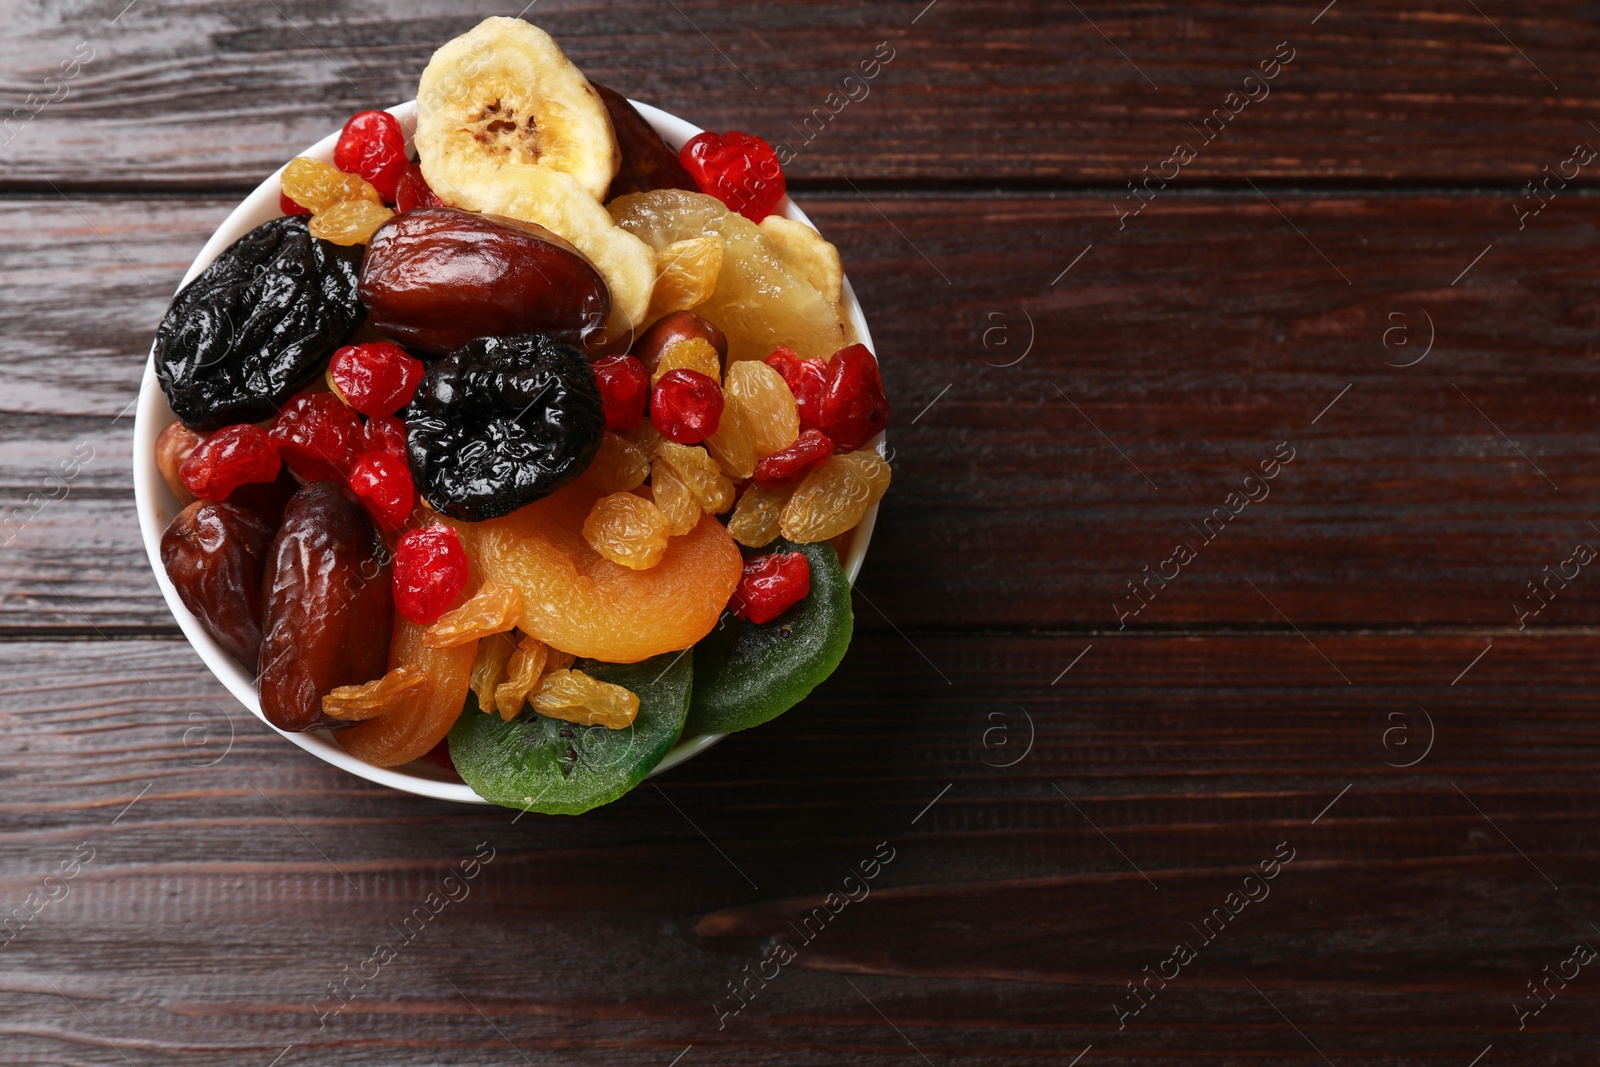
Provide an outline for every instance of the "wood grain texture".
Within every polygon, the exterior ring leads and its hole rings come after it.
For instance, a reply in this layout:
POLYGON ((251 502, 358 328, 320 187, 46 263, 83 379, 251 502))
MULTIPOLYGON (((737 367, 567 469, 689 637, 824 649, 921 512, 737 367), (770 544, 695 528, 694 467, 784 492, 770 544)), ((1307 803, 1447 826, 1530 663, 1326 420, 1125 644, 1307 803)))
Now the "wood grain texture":
POLYGON ((1526 981, 1594 935, 1597 800, 1590 773, 1600 734, 1588 711, 1596 671, 1585 636, 1500 644, 1455 687, 1448 679, 1481 648, 1476 638, 1318 636, 1318 646, 1360 682, 1331 689, 1325 662, 1297 636, 1103 637, 1056 686, 1050 682, 1083 648, 1078 639, 921 637, 917 647, 953 680, 948 686, 897 635, 868 634, 813 699, 769 727, 738 736, 613 805, 578 820, 459 808, 391 793, 344 776, 285 743, 231 704, 180 641, 1 644, 2 902, 16 907, 68 856, 93 854, 75 879, 0 951, 6 1062, 129 1062, 264 1063, 293 1043, 285 1062, 421 1063, 456 1055, 519 1063, 495 1027, 534 1063, 667 1062, 689 1044, 709 1063, 854 1062, 915 1058, 874 1007, 935 1063, 1062 1063, 1090 1043, 1111 1063, 1310 1062, 1303 1041, 1249 985, 1253 982, 1336 1062, 1400 1063, 1494 1043, 1511 1062, 1580 1063, 1590 992, 1578 981, 1521 1033, 1510 1005, 1526 981), (1200 958, 1121 1031, 1111 1004, 1184 939, 1200 958), (1284 841, 1292 854, 1262 899, 1200 937, 1198 926, 1284 841), (736 1016, 725 984, 762 959, 771 937, 791 942, 798 956, 736 1016), (893 858, 829 921, 794 929, 848 879, 886 843, 893 858), (398 953, 336 1017, 327 989, 384 943, 398 953), (485 841, 494 856, 435 916, 401 925, 485 841), (1432 713, 1432 747, 1408 769, 1427 741, 1418 703, 1432 713), (1383 736, 1403 708, 1410 737, 1383 736))
MULTIPOLYGON (((1244 178, 1523 182, 1563 158, 1600 108, 1587 68, 1600 39, 1596 14, 1580 5, 1542 2, 1471 6, 1445 1, 1339 4, 1313 23, 1322 4, 958 2, 762 3, 542 0, 536 15, 591 77, 706 127, 745 129, 796 149, 792 175, 804 180, 1122 183, 1155 168, 1181 140, 1202 149, 1185 182, 1244 178), (1227 101, 1261 65, 1282 41, 1296 56, 1250 105, 1227 101), (840 83, 882 44, 894 51, 860 102, 841 104, 840 83), (1222 106, 1239 112, 1225 133, 1201 147, 1192 128, 1222 106)), ((407 100, 433 49, 487 15, 511 13, 488 3, 420 2, 400 16, 380 0, 339 0, 225 7, 189 0, 172 4, 37 6, 16 10, 0 47, 0 103, 27 116, 0 153, 0 182, 43 189, 47 182, 150 188, 249 186, 359 109, 407 100), (64 86, 43 80, 76 56, 93 55, 64 86)))
MULTIPOLYGON (((842 250, 877 337, 894 406, 895 488, 885 505, 864 587, 870 625, 1108 628, 1216 624, 1374 626, 1461 624, 1515 629, 1536 605, 1526 586, 1569 559, 1577 542, 1600 543, 1583 503, 1597 495, 1600 445, 1592 433, 1600 389, 1594 350, 1597 270, 1586 250, 1600 226, 1600 199, 1560 198, 1520 233, 1504 197, 1247 194, 1158 199, 1120 232, 1104 197, 814 196, 805 203, 842 250), (1138 612, 1128 582, 1145 582, 1186 541, 1198 555, 1138 612), (1296 457, 1263 489, 1244 482, 1284 441, 1296 457), (1242 510, 1230 493, 1270 493, 1242 510), (1093 246, 1056 285, 1050 283, 1088 244, 1093 246)), ((15 354, 3 371, 9 415, 0 431, 0 513, 14 524, 0 558, 0 627, 170 626, 127 513, 132 401, 154 327, 183 268, 229 206, 223 201, 56 199, 0 207, 0 280, 17 296, 0 313, 15 354), (51 479, 64 460, 91 455, 64 492, 51 479), (64 247, 60 271, 35 266, 64 247)), ((1528 625, 1591 625, 1600 620, 1600 587, 1581 570, 1528 625)))

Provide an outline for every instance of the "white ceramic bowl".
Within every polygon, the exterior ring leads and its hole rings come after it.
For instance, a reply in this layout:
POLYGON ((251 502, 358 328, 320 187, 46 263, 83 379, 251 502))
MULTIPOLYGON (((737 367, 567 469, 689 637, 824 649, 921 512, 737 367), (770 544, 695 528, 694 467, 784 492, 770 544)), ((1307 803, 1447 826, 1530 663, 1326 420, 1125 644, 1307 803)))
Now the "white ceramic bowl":
MULTIPOLYGON (((181 507, 162 481, 154 463, 154 447, 158 434, 175 420, 155 377, 153 345, 141 385, 135 424, 133 449, 136 502, 142 537, 161 592, 187 638, 208 668, 245 707, 264 723, 254 677, 216 643, 183 604, 160 562, 159 538, 181 507)), ((279 733, 321 760, 370 781, 421 796, 467 803, 488 803, 463 783, 447 780, 440 768, 421 760, 399 768, 378 768, 350 756, 327 732, 279 733)), ((281 168, 244 199, 207 242, 182 279, 180 289, 207 267, 218 254, 255 227, 278 216, 281 168)), ((702 130, 690 123, 651 106, 633 103, 669 145, 676 149, 702 130)), ((843 563, 852 584, 863 561, 877 513, 874 506, 852 534, 843 563)), ((651 774, 669 769, 711 747, 725 734, 684 736, 651 774)), ((873 349, 869 330, 847 277, 843 287, 843 304, 860 342, 873 349)), ((415 125, 415 101, 387 109, 397 118, 406 134, 408 152, 415 125)), ((332 133, 300 154, 331 163, 338 132, 332 133)), ((787 196, 779 207, 788 218, 809 223, 807 217, 787 196)))

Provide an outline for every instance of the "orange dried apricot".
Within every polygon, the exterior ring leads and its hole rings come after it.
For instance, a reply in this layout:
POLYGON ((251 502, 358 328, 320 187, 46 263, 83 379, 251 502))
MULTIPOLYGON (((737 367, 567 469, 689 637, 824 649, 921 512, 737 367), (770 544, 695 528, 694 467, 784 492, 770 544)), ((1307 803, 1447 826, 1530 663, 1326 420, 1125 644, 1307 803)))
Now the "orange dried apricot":
POLYGON ((427 684, 401 705, 388 713, 333 734, 347 752, 367 763, 381 767, 396 767, 422 757, 443 739, 461 713, 468 692, 477 651, 476 641, 444 649, 429 649, 424 642, 425 628, 395 615, 388 662, 389 669, 410 666, 426 674, 427 684))

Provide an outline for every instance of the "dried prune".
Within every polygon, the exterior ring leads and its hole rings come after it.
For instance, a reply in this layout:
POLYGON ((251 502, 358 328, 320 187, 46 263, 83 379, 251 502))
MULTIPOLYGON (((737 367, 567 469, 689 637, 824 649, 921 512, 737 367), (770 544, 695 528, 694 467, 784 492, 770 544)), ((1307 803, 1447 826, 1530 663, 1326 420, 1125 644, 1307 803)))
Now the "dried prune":
POLYGON ((480 337, 516 335, 550 330, 574 341, 607 321, 612 301, 604 279, 587 258, 561 237, 539 226, 506 218, 439 207, 418 209, 393 218, 372 236, 361 275, 360 294, 376 329, 409 346, 439 356, 480 337))
POLYGON ((262 712, 277 729, 293 732, 350 725, 323 714, 322 697, 337 687, 363 684, 385 675, 393 620, 389 557, 385 543, 355 496, 337 483, 324 481, 304 485, 289 502, 282 524, 269 549, 262 586, 265 613, 259 663, 259 689, 262 712))
POLYGON ((363 249, 338 246, 310 236, 305 217, 281 217, 262 224, 233 244, 174 298, 157 333, 154 356, 158 380, 174 413, 190 428, 211 430, 231 423, 256 422, 271 418, 281 404, 320 373, 320 363, 352 334, 361 316, 356 284, 363 249))
POLYGON ((607 200, 626 194, 664 188, 696 191, 697 187, 675 152, 622 94, 605 86, 591 82, 607 109, 617 140, 622 160, 608 191, 607 200))
POLYGON ((464 521, 481 521, 504 515, 545 496, 579 476, 598 450, 605 427, 601 394, 593 371, 581 352, 545 334, 477 338, 430 367, 407 410, 408 454, 419 492, 434 510, 464 521))
POLYGON ((210 635, 231 655, 254 670, 262 638, 261 621, 263 567, 274 531, 264 522, 245 508, 223 502, 197 501, 180 512, 162 535, 160 550, 163 566, 185 606, 197 617, 210 635))

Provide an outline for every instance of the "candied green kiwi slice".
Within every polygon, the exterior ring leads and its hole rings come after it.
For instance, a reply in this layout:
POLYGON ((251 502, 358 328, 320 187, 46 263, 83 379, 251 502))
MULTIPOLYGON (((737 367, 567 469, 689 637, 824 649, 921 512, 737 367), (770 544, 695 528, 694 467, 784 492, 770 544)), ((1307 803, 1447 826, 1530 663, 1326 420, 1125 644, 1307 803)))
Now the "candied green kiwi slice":
POLYGON ((640 697, 640 707, 633 725, 621 730, 575 724, 539 715, 528 706, 511 722, 481 711, 470 694, 463 712, 449 736, 450 755, 461 778, 486 800, 506 807, 547 814, 579 814, 617 799, 639 784, 679 740, 687 716, 693 679, 693 653, 685 650, 622 666, 579 659, 572 667, 598 679, 627 687, 640 697))
POLYGON ((796 704, 831 674, 844 657, 854 631, 850 584, 830 543, 795 544, 780 538, 765 548, 747 555, 799 552, 807 556, 811 577, 810 591, 804 599, 768 623, 754 624, 725 611, 716 629, 695 646, 696 675, 687 729, 689 734, 726 733, 748 729, 775 718, 796 704))
POLYGON ((318 376, 327 357, 351 336, 363 315, 356 288, 363 248, 344 247, 310 236, 305 216, 272 219, 238 239, 174 297, 157 332, 153 355, 157 378, 174 413, 190 428, 208 431, 232 424, 270 419, 290 397, 318 376))

